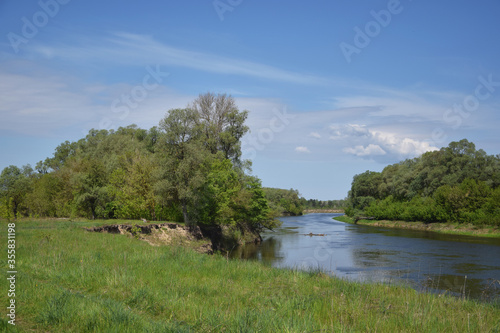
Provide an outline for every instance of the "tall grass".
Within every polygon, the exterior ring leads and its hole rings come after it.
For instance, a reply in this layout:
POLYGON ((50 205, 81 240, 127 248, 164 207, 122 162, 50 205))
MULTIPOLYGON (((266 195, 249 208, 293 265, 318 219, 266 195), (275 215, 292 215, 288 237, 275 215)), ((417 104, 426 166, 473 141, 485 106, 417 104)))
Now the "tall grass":
MULTIPOLYGON (((198 254, 191 250, 178 247, 154 247, 136 238, 119 235, 86 232, 81 227, 86 222, 52 221, 25 221, 17 223, 17 253, 16 328, 21 331, 52 332, 299 332, 327 331, 440 332, 488 332, 500 329, 500 304, 485 304, 443 296, 417 293, 411 289, 375 284, 361 284, 330 277, 318 271, 312 272, 276 269, 251 261, 228 260, 224 257, 198 254)), ((4 310, 7 305, 7 280, 0 279, 0 301, 4 310)), ((0 243, 6 256, 6 223, 1 223, 0 243)), ((0 328, 14 330, 7 322, 5 314, 1 315, 0 328)), ((2 271, 7 272, 6 260, 2 260, 2 271)))

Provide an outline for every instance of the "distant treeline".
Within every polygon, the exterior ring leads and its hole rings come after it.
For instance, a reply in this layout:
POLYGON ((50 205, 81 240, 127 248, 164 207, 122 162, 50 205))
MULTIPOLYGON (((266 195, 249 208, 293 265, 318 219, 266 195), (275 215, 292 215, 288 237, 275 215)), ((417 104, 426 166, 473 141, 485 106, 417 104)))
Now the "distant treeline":
POLYGON ((476 150, 475 145, 464 138, 458 142, 451 142, 448 146, 436 151, 424 153, 422 156, 385 167, 382 172, 374 172, 370 171, 354 176, 351 189, 349 193, 346 214, 352 216, 356 215, 372 216, 378 219, 433 222, 452 222, 496 225, 500 225, 500 155, 487 155, 482 149, 476 150))
POLYGON ((325 200, 309 199, 301 198, 301 201, 303 206, 305 210, 340 210, 345 209, 345 208, 347 204, 347 200, 343 199, 337 200, 325 200))
POLYGON ((21 216, 44 217, 75 217, 137 219, 183 221, 188 224, 207 225, 231 225, 243 223, 254 229, 274 226, 275 222, 258 178, 247 174, 250 163, 241 159, 241 137, 249 130, 245 123, 248 111, 239 111, 231 96, 208 94, 201 95, 187 108, 170 110, 157 126, 145 131, 133 125, 115 130, 91 130, 86 137, 76 142, 66 141, 57 147, 53 156, 37 163, 34 169, 29 165, 24 167, 10 166, 4 169, 0 176, 0 216, 11 219, 21 216))
POLYGON ((309 210, 313 209, 317 210, 338 209, 344 209, 346 205, 347 200, 333 200, 325 201, 314 199, 306 199, 300 196, 299 191, 294 189, 290 189, 266 188, 263 189, 272 211, 275 216, 284 216, 291 215, 293 216, 302 215, 304 210, 309 210))

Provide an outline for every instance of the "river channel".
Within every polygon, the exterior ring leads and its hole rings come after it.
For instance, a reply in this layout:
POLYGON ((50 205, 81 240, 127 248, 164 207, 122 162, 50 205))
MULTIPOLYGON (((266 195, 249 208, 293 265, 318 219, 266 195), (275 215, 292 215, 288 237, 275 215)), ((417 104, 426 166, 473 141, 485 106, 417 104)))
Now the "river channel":
POLYGON ((406 284, 419 291, 444 292, 454 295, 486 300, 498 299, 500 295, 500 239, 481 238, 440 234, 431 232, 383 228, 349 224, 333 220, 333 217, 343 214, 308 214, 303 216, 280 218, 283 224, 274 231, 270 231, 262 233, 263 241, 260 245, 247 245, 239 248, 232 252, 232 258, 250 259, 259 260, 272 266, 299 269, 318 269, 338 277, 364 282, 382 282, 392 284, 406 284))

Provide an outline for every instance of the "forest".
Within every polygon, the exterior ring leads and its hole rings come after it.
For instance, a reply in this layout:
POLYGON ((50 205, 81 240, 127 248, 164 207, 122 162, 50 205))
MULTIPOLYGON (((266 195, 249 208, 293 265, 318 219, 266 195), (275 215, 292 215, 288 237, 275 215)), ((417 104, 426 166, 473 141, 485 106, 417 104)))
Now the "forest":
POLYGON ((367 171, 354 176, 348 198, 347 216, 368 216, 379 219, 410 221, 469 223, 480 225, 500 225, 500 155, 487 155, 483 149, 476 150, 475 144, 464 139, 458 142, 453 142, 439 150, 425 153, 419 157, 387 166, 380 172, 367 171))
POLYGON ((90 130, 87 136, 76 142, 65 141, 56 148, 53 156, 37 163, 34 169, 29 165, 23 167, 11 166, 5 168, 0 175, 0 216, 8 219, 20 217, 85 217, 93 219, 134 219, 182 221, 189 225, 227 225, 244 224, 254 230, 273 227, 276 223, 259 179, 249 174, 250 162, 241 159, 241 138, 249 130, 245 123, 248 112, 238 110, 233 98, 224 94, 205 93, 201 95, 186 108, 169 110, 156 127, 146 130, 133 125, 113 130, 90 130))
POLYGON ((302 215, 305 210, 314 210, 319 211, 324 210, 341 209, 345 209, 346 200, 329 200, 307 199, 301 196, 298 190, 294 189, 288 189, 290 190, 275 188, 270 188, 264 187, 265 196, 269 203, 271 210, 275 216, 295 216, 302 215))

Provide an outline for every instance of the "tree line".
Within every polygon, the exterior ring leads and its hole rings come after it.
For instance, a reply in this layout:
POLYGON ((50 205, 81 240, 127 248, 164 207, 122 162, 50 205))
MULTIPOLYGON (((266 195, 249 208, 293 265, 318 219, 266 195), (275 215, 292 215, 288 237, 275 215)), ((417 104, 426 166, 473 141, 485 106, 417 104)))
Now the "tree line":
POLYGON ((451 222, 496 225, 500 225, 500 155, 487 155, 483 149, 476 150, 475 144, 464 139, 458 142, 453 142, 437 151, 425 153, 419 157, 407 160, 385 167, 382 172, 376 172, 368 171, 354 176, 348 198, 348 206, 345 213, 350 216, 359 215, 372 216, 379 219, 432 222, 451 222))
POLYGON ((34 169, 28 165, 23 167, 11 166, 4 169, 0 176, 0 213, 3 218, 32 217, 72 217, 136 219, 183 221, 189 225, 226 225, 245 224, 255 230, 274 227, 276 223, 259 179, 249 174, 250 162, 241 159, 241 137, 249 131, 245 123, 249 111, 240 111, 231 95, 207 93, 199 96, 187 108, 169 110, 158 126, 145 130, 133 125, 113 130, 90 130, 87 136, 75 142, 66 141, 56 148, 53 156, 37 163, 34 169))
POLYGON ((270 208, 274 216, 297 216, 303 214, 303 207, 300 196, 299 191, 294 189, 288 189, 290 190, 275 188, 263 188, 265 195, 269 202, 270 208))
POLYGON ((318 210, 341 209, 345 209, 347 200, 329 200, 307 199, 301 196, 298 190, 294 189, 288 189, 290 190, 275 188, 265 188, 263 189, 269 202, 269 205, 274 216, 293 216, 302 215, 304 210, 318 210))

